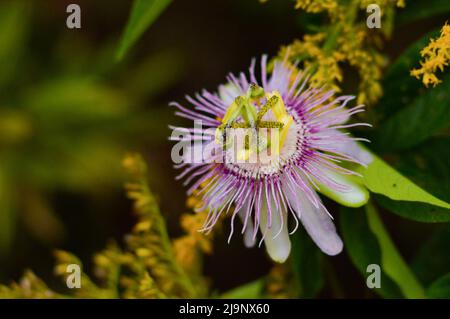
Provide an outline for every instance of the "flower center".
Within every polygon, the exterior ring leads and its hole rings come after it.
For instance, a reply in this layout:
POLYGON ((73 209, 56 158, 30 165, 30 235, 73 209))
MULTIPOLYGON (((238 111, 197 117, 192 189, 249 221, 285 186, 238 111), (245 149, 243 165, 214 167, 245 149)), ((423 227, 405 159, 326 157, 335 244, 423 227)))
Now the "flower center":
POLYGON ((278 91, 267 93, 260 87, 255 84, 251 84, 246 94, 236 97, 234 101, 227 110, 221 124, 216 130, 216 143, 221 144, 225 151, 232 154, 231 161, 233 163, 245 162, 253 158, 258 162, 259 156, 254 155, 260 155, 264 152, 270 156, 279 155, 288 135, 290 127, 293 122, 293 118, 288 114, 282 98, 278 91))

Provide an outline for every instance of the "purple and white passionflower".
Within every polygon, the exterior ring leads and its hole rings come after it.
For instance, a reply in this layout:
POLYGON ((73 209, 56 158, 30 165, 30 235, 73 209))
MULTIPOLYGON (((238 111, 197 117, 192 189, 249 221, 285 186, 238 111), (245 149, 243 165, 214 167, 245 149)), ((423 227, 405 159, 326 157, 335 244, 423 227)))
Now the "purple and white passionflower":
POLYGON ((363 112, 363 106, 345 107, 354 96, 341 96, 333 98, 334 92, 308 86, 308 76, 283 62, 275 62, 270 78, 267 71, 267 56, 261 58, 261 78, 257 78, 255 71, 256 59, 252 60, 248 76, 241 72, 239 76, 231 74, 227 77, 228 83, 220 86, 217 94, 204 90, 194 98, 187 96, 190 107, 172 103, 177 109, 176 115, 195 121, 203 126, 183 130, 189 133, 189 138, 172 136, 174 140, 195 142, 186 149, 197 153, 200 146, 202 154, 202 161, 193 161, 191 155, 184 154, 176 167, 184 170, 177 178, 185 178, 185 184, 193 183, 187 194, 196 193, 205 205, 198 210, 208 210, 208 216, 202 230, 207 231, 213 227, 220 216, 232 212, 230 239, 234 229, 235 216, 239 216, 242 222, 242 231, 246 246, 254 246, 260 229, 261 235, 260 243, 264 242, 268 253, 272 259, 283 263, 289 255, 291 247, 289 235, 296 231, 300 220, 309 235, 323 252, 329 255, 336 255, 342 251, 343 243, 337 233, 331 216, 316 193, 318 191, 341 204, 354 207, 367 203, 369 193, 358 180, 358 174, 340 165, 343 161, 364 166, 371 160, 371 155, 356 143, 362 139, 352 137, 343 130, 368 123, 345 124, 353 114, 363 112), (292 231, 288 232, 288 216, 292 216, 296 225, 292 231))

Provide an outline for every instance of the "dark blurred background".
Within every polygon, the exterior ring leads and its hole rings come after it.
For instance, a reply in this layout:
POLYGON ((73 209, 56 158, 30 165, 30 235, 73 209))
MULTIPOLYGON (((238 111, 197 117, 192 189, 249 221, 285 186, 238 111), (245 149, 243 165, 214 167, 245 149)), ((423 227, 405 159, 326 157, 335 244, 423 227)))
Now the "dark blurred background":
MULTIPOLYGON (((103 248, 109 239, 120 241, 134 223, 131 206, 122 189, 124 178, 121 166, 122 157, 128 151, 140 151, 149 165, 150 184, 167 219, 171 235, 176 236, 181 233, 178 220, 181 213, 186 212, 184 188, 173 178, 176 174, 171 162, 168 124, 187 124, 173 115, 173 109, 166 105, 172 100, 183 101, 184 94, 191 94, 204 88, 213 90, 223 82, 227 73, 247 70, 251 58, 264 54, 275 55, 280 47, 303 35, 302 23, 306 17, 293 9, 293 2, 273 0, 261 5, 258 0, 188 1, 175 1, 146 33, 123 61, 116 63, 114 57, 118 42, 128 17, 132 1, 81 1, 42 0, 38 1, 0 1, 0 279, 3 284, 18 278, 25 268, 31 268, 45 280, 52 282, 53 249, 60 248, 71 251, 80 257, 88 269, 92 253, 103 248), (81 6, 83 28, 70 30, 66 26, 66 5, 75 2, 81 6)), ((239 236, 234 236, 230 246, 226 244, 226 235, 215 238, 214 256, 207 257, 205 271, 216 289, 225 290, 257 278, 267 273, 271 266, 263 249, 244 249, 239 236)), ((406 221, 391 214, 384 216, 392 235, 407 259, 411 257, 415 247, 434 226, 406 221), (420 235, 414 238, 402 236, 402 232, 414 233, 420 226, 420 235)), ((408 25, 398 29, 385 50, 392 59, 408 44, 439 24, 433 21, 424 21, 419 25, 408 25)), ((338 275, 346 284, 345 297, 357 297, 365 292, 363 281, 344 253, 329 260, 337 265, 338 275)), ((329 296, 326 288, 322 296, 329 296)))

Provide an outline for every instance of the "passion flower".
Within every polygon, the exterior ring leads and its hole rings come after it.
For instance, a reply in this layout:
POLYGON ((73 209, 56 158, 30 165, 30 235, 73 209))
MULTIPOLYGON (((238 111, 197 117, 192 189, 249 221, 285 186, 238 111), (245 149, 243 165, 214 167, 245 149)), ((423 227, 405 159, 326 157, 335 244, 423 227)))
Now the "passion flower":
MULTIPOLYGON (((261 58, 261 75, 258 79, 255 72, 256 59, 252 61, 248 76, 242 73, 238 76, 231 74, 227 77, 228 83, 220 86, 216 94, 204 90, 194 98, 186 96, 189 107, 174 103, 178 115, 202 124, 201 128, 185 129, 194 145, 188 146, 189 155, 183 154, 182 161, 175 166, 184 170, 177 178, 186 178, 185 184, 193 183, 187 193, 199 195, 204 205, 198 209, 209 211, 202 231, 210 231, 221 215, 232 212, 230 239, 234 229, 235 216, 240 216, 245 244, 250 247, 255 244, 260 229, 261 236, 260 243, 264 242, 268 253, 274 261, 283 262, 288 258, 291 247, 289 235, 295 231, 300 221, 310 236, 322 251, 331 256, 341 252, 343 244, 336 231, 332 218, 316 192, 320 192, 341 204, 355 207, 365 204, 368 199, 368 192, 358 181, 358 174, 341 163, 348 162, 353 165, 366 165, 370 160, 370 154, 361 148, 357 142, 364 139, 354 138, 342 130, 367 123, 346 124, 352 115, 363 111, 363 105, 346 108, 354 96, 333 97, 335 92, 308 86, 307 72, 297 72, 296 67, 280 61, 275 63, 269 78, 267 70, 267 56, 261 58), (193 161, 191 155, 200 149, 202 154, 201 161, 193 161), (294 219, 295 228, 288 232, 288 216, 294 219)), ((186 141, 185 137, 173 139, 186 141)))

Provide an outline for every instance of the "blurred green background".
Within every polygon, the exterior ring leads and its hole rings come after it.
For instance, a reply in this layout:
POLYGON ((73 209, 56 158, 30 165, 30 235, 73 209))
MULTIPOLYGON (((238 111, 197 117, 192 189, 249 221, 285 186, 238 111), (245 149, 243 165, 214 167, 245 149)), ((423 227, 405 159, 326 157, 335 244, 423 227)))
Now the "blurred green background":
MULTIPOLYGON (((170 159, 169 124, 185 123, 175 117, 167 102, 183 100, 183 96, 205 88, 212 90, 223 81, 226 73, 247 69, 251 58, 265 53, 275 55, 281 45, 289 43, 303 34, 304 16, 293 10, 292 1, 274 1, 261 5, 255 0, 209 1, 175 1, 137 43, 122 61, 116 62, 115 53, 131 7, 131 1, 76 1, 82 10, 82 29, 66 28, 66 6, 74 1, 49 0, 29 1, 0 1, 0 282, 5 283, 18 278, 25 268, 31 268, 45 280, 52 282, 53 248, 62 248, 73 252, 88 264, 91 254, 103 248, 110 238, 120 241, 133 223, 130 203, 124 196, 121 160, 127 151, 140 151, 149 165, 151 186, 168 221, 170 233, 175 236, 180 233, 178 218, 186 210, 184 188, 173 179, 176 174, 170 159)), ((260 277, 271 268, 263 249, 245 250, 238 235, 234 237, 231 246, 227 245, 223 235, 215 239, 215 254, 206 260, 206 275, 210 277, 217 289, 224 290, 260 277)), ((433 231, 442 226, 408 221, 391 214, 383 217, 395 240, 408 261, 414 258, 417 246, 433 231)), ((398 28, 386 50, 391 59, 395 58, 406 46, 441 24, 433 19, 398 28)), ((334 259, 339 277, 346 283, 346 297, 357 297, 367 293, 364 283, 344 253, 334 259)), ((326 297, 329 292, 326 288, 322 294, 326 297)))

